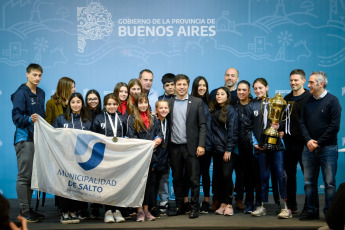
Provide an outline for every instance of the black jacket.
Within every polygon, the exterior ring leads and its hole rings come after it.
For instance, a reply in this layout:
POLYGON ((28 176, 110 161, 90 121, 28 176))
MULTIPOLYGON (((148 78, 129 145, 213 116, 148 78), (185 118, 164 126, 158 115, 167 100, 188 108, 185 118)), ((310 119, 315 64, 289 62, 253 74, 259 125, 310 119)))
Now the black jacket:
POLYGON ((90 130, 91 126, 91 122, 89 121, 83 122, 79 114, 75 114, 71 113, 71 119, 69 122, 64 116, 64 114, 59 115, 55 120, 53 124, 53 127, 56 128, 68 128, 84 130, 90 130))
POLYGON ((245 147, 249 147, 253 146, 252 134, 253 126, 253 118, 254 114, 253 113, 254 109, 254 104, 251 100, 247 105, 243 105, 238 101, 235 106, 238 116, 238 144, 245 147))
MULTIPOLYGON (((114 136, 110 121, 109 120, 107 111, 102 113, 97 115, 94 119, 92 125, 91 131, 108 136, 114 136)), ((118 117, 117 122, 117 129, 116 133, 117 133, 116 137, 124 137, 126 134, 126 128, 125 119, 121 119, 121 117, 120 113, 117 113, 118 117)), ((109 114, 113 122, 114 127, 115 125, 115 114, 109 114)))
MULTIPOLYGON (((170 138, 170 129, 168 123, 167 125, 168 120, 166 119, 165 118, 163 125, 165 125, 166 123, 166 135, 164 139, 161 144, 156 149, 156 154, 157 160, 155 168, 155 170, 160 171, 169 170, 168 155, 168 141, 170 138)), ((157 118, 158 122, 162 122, 158 119, 157 118)), ((162 137, 163 135, 163 130, 162 132, 162 137)), ((160 126, 161 128, 162 126, 162 125, 160 126)))
MULTIPOLYGON (((157 137, 162 138, 160 139, 164 140, 163 135, 161 129, 161 125, 157 118, 156 117, 151 115, 151 116, 153 120, 153 129, 151 129, 150 125, 148 131, 143 131, 137 132, 134 128, 134 122, 135 118, 134 114, 133 114, 128 117, 128 127, 127 136, 130 138, 142 139, 147 140, 152 140, 152 141, 157 137)), ((155 166, 156 165, 158 161, 156 153, 157 148, 155 149, 154 149, 151 161, 151 165, 150 168, 155 166)))
MULTIPOLYGON (((285 96, 284 98, 287 102, 291 101, 295 101, 291 112, 290 121, 290 134, 285 133, 283 139, 291 142, 292 141, 304 142, 304 138, 301 132, 300 125, 300 120, 301 112, 302 108, 306 102, 307 98, 310 94, 309 90, 305 89, 305 92, 299 96, 298 97, 294 97, 292 92, 285 96)), ((285 122, 281 122, 282 130, 285 131, 285 122)))
MULTIPOLYGON (((264 143, 265 138, 264 133, 265 130, 270 127, 270 123, 271 124, 269 119, 267 119, 267 124, 265 128, 264 126, 264 122, 263 115, 261 109, 261 104, 262 100, 256 98, 251 101, 252 105, 252 110, 253 130, 253 136, 252 134, 253 141, 253 145, 257 144, 261 147, 264 143)), ((279 146, 279 150, 284 150, 285 148, 283 143, 279 137, 278 140, 277 145, 279 146)), ((255 153, 260 153, 260 151, 255 149, 254 150, 255 153)))
POLYGON ((238 116, 236 111, 233 106, 229 105, 227 112, 227 119, 226 123, 222 123, 219 119, 220 115, 220 108, 216 108, 216 109, 213 114, 212 121, 213 139, 214 147, 217 153, 220 154, 224 154, 226 150, 234 154, 234 150, 237 145, 238 137, 238 116))

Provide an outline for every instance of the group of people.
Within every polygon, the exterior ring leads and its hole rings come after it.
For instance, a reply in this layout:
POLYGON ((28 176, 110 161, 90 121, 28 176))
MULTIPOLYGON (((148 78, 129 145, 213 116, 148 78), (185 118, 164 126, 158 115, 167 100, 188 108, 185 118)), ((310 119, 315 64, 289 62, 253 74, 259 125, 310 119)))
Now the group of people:
MULTIPOLYGON (((67 128, 87 130, 113 137, 137 138, 151 140, 155 143, 147 180, 143 205, 134 210, 137 215, 137 221, 154 220, 164 213, 171 216, 189 213, 189 218, 197 218, 202 213, 213 211, 219 215, 230 216, 234 215, 233 200, 235 190, 237 208, 253 216, 267 215, 264 203, 268 202, 269 180, 272 173, 272 183, 276 182, 283 205, 278 214, 278 218, 291 218, 293 213, 298 213, 296 198, 296 169, 299 162, 304 173, 306 200, 300 216, 301 220, 317 219, 319 215, 318 191, 317 186, 320 166, 322 171, 325 184, 325 205, 323 210, 325 214, 335 194, 336 188, 335 177, 337 169, 337 136, 340 126, 341 108, 338 99, 327 91, 327 75, 321 71, 311 73, 308 84, 310 91, 303 87, 307 77, 302 69, 294 69, 290 74, 291 93, 285 96, 286 101, 293 101, 294 105, 288 123, 273 123, 268 119, 266 108, 262 106, 263 99, 267 98, 269 87, 265 78, 257 78, 252 85, 246 80, 239 81, 239 72, 234 68, 227 69, 224 76, 224 85, 210 92, 207 79, 201 76, 195 78, 189 95, 190 80, 186 75, 167 73, 161 78, 165 93, 161 96, 152 88, 153 78, 152 70, 145 69, 140 72, 138 79, 131 79, 128 83, 120 82, 116 84, 113 93, 106 95, 103 100, 103 110, 100 95, 96 90, 89 90, 84 97, 75 90, 75 81, 65 76, 59 80, 55 93, 45 105, 45 92, 38 87, 44 70, 37 64, 31 64, 26 68, 27 83, 21 85, 11 97, 13 104, 12 116, 16 129, 14 142, 17 155, 18 168, 17 193, 22 215, 28 222, 37 222, 45 217, 30 208, 31 194, 31 175, 34 152, 33 135, 35 123, 39 115, 56 128, 67 128), (280 133, 273 149, 266 148, 264 130, 271 126, 280 133), (176 208, 172 210, 169 206, 169 189, 168 180, 171 168, 176 208), (204 199, 200 206, 200 175, 202 179, 204 199), (212 186, 209 170, 213 158, 212 186), (213 195, 213 203, 210 209, 210 190, 211 186, 213 195), (237 174, 235 187, 232 179, 233 170, 237 174), (251 93, 252 88, 256 96, 254 99, 251 93), (159 195, 160 202, 156 202, 159 195)), ((88 210, 89 203, 56 196, 61 223, 79 223, 82 218, 101 218, 100 214, 101 204, 90 204, 91 215, 88 210)), ((134 208, 104 205, 104 219, 105 223, 124 222, 134 208)))

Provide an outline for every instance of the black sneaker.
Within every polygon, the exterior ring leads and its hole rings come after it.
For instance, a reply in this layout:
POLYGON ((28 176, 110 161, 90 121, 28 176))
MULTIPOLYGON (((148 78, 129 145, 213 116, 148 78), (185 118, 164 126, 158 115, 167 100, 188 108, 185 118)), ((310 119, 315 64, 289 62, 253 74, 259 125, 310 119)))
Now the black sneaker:
POLYGON ((46 217, 44 215, 36 212, 32 209, 30 207, 30 214, 35 217, 41 220, 42 220, 46 217))
POLYGON ((77 215, 78 219, 82 220, 89 219, 90 217, 89 211, 86 209, 82 209, 84 210, 79 210, 77 211, 77 215))
POLYGON ((29 211, 21 213, 21 217, 22 216, 26 219, 28 223, 36 223, 40 221, 39 217, 32 214, 30 213, 32 212, 29 211))
POLYGON ((166 213, 169 208, 169 202, 167 201, 165 202, 161 202, 159 208, 160 213, 164 215, 166 215, 166 213))
POLYGON ((154 217, 159 219, 160 217, 160 213, 159 208, 158 210, 155 206, 150 212, 154 217))
POLYGON ((203 214, 207 214, 209 211, 209 202, 203 201, 200 209, 200 213, 203 214))
POLYGON ((183 204, 183 211, 186 213, 190 213, 192 208, 191 209, 191 205, 189 201, 183 204))

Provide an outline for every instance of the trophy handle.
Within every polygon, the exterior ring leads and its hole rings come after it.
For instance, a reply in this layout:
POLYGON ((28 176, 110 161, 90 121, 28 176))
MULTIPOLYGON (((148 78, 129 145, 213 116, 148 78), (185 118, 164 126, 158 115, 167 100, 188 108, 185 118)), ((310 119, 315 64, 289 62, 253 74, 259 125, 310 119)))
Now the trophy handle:
POLYGON ((295 102, 294 101, 290 101, 286 104, 288 104, 284 110, 284 111, 281 116, 281 121, 286 121, 286 119, 290 118, 293 108, 295 102), (289 110, 289 114, 287 114, 286 113, 287 111, 285 110, 289 107, 290 107, 289 110), (286 114, 286 116, 285 115, 285 119, 283 119, 284 114, 286 114))

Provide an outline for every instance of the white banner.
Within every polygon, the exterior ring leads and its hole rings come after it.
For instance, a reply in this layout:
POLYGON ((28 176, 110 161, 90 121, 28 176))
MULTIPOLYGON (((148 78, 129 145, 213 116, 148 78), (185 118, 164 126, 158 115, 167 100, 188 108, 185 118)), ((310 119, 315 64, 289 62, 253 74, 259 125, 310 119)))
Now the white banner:
POLYGON ((103 135, 87 131, 65 128, 54 129, 41 116, 35 124, 34 142, 35 144, 35 152, 32 177, 32 189, 76 200, 112 205, 123 207, 137 207, 142 205, 149 167, 154 146, 154 142, 146 140, 118 138, 118 142, 113 142, 111 137, 107 137, 103 135))

